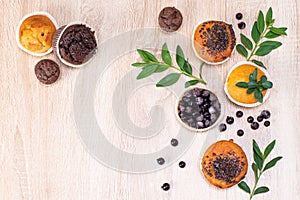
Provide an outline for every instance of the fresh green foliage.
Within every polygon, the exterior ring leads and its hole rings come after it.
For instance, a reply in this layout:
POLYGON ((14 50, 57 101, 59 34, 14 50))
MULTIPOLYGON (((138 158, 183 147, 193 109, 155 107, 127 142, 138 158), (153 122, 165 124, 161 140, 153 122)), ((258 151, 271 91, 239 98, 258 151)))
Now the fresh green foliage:
POLYGON ((263 102, 263 96, 262 91, 269 89, 273 87, 273 83, 270 81, 268 81, 266 76, 262 75, 259 81, 257 79, 257 67, 252 74, 250 74, 249 78, 249 82, 240 82, 236 83, 237 88, 238 87, 247 89, 247 94, 249 94, 254 93, 254 97, 261 103, 263 102))
POLYGON ((240 35, 242 45, 241 43, 236 46, 237 51, 244 57, 245 57, 247 61, 251 61, 256 64, 260 66, 265 68, 265 65, 260 61, 252 58, 253 56, 257 56, 261 57, 267 55, 282 45, 282 43, 277 41, 269 40, 263 41, 266 39, 271 39, 276 38, 283 35, 287 35, 286 31, 287 29, 286 27, 282 27, 278 28, 273 26, 275 21, 273 18, 273 12, 271 7, 267 10, 266 18, 261 10, 257 19, 254 23, 251 32, 251 37, 253 42, 247 37, 243 34, 240 35))
POLYGON ((255 178, 255 182, 252 190, 250 190, 250 188, 246 182, 242 181, 238 184, 238 187, 250 195, 249 198, 251 200, 254 196, 255 195, 265 193, 269 191, 269 188, 265 186, 259 187, 257 189, 257 185, 261 176, 266 170, 271 168, 275 166, 276 164, 282 157, 280 156, 273 159, 265 165, 264 164, 267 158, 271 152, 274 148, 276 142, 275 140, 268 145, 265 149, 263 154, 255 140, 253 140, 253 147, 254 163, 252 163, 252 171, 254 172, 255 178))
POLYGON ((141 67, 142 71, 138 74, 137 79, 142 79, 147 77, 155 73, 159 73, 171 68, 179 72, 180 73, 171 73, 167 75, 159 81, 156 85, 158 87, 164 87, 172 85, 176 83, 179 79, 181 75, 185 75, 193 79, 186 82, 184 87, 188 87, 199 83, 206 84, 202 77, 203 62, 200 66, 200 70, 199 77, 194 76, 192 67, 184 55, 182 48, 178 45, 176 49, 176 62, 178 67, 172 65, 172 57, 165 42, 162 47, 162 51, 161 53, 163 61, 159 61, 153 54, 145 50, 137 49, 137 51, 143 60, 145 62, 139 62, 131 64, 134 67, 141 67))

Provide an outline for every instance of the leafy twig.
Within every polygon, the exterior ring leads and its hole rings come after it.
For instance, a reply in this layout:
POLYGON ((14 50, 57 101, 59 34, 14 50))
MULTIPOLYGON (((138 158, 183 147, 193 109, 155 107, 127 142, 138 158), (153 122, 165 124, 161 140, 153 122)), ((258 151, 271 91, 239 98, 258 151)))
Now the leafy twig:
POLYGON ((262 57, 268 54, 282 45, 282 43, 277 41, 269 40, 263 41, 264 38, 271 39, 276 38, 283 35, 287 35, 286 32, 287 28, 285 27, 277 28, 273 26, 275 19, 273 19, 273 12, 271 6, 267 12, 265 19, 264 14, 260 10, 257 21, 255 21, 251 31, 251 37, 254 43, 248 38, 244 34, 240 34, 242 44, 237 44, 236 48, 239 53, 246 58, 247 61, 251 61, 256 64, 260 66, 265 68, 265 65, 261 61, 251 58, 254 56, 258 56, 262 57), (248 52, 249 49, 250 55, 248 52))
POLYGON ((266 76, 265 75, 261 76, 260 81, 257 80, 257 73, 258 75, 257 68, 256 68, 253 73, 250 74, 249 78, 249 82, 240 82, 236 83, 236 86, 242 88, 247 88, 247 94, 249 94, 254 93, 254 97, 261 103, 263 102, 263 96, 262 91, 269 89, 273 87, 273 83, 270 81, 268 81, 266 76))
POLYGON ((263 153, 261 151, 258 145, 254 139, 253 142, 253 147, 254 163, 252 163, 252 169, 254 173, 255 177, 255 182, 252 190, 251 191, 247 183, 243 181, 238 184, 239 188, 246 192, 250 195, 249 198, 251 200, 255 195, 268 192, 269 188, 265 186, 259 187, 257 189, 257 185, 262 174, 267 170, 275 166, 278 161, 282 159, 282 157, 280 156, 273 159, 266 164, 264 166, 266 159, 273 149, 275 145, 276 141, 277 140, 275 140, 269 144, 266 148, 263 153))
POLYGON ((199 77, 194 76, 192 72, 193 72, 191 65, 185 57, 181 47, 178 45, 176 49, 176 62, 178 67, 172 65, 172 59, 166 43, 162 47, 162 53, 161 53, 163 61, 159 61, 154 55, 149 52, 144 50, 138 49, 137 50, 144 62, 138 63, 133 63, 132 66, 137 67, 142 67, 142 70, 136 78, 139 79, 145 78, 155 73, 159 73, 171 68, 179 72, 173 73, 169 74, 160 80, 156 85, 158 87, 164 87, 169 86, 176 83, 179 79, 181 75, 185 75, 193 79, 186 82, 184 87, 188 87, 199 83, 206 84, 202 77, 202 71, 203 63, 200 67, 200 72, 199 77))

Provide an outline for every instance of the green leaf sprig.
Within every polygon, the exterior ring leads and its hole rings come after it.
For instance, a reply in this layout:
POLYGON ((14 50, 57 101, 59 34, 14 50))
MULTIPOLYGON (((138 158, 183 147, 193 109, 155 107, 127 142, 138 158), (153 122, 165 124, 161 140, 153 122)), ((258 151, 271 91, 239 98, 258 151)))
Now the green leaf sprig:
POLYGON ((260 66, 265 68, 265 65, 260 61, 252 58, 253 56, 257 56, 261 57, 268 54, 282 45, 282 43, 277 41, 271 40, 263 40, 266 39, 271 39, 276 38, 283 35, 287 35, 286 31, 287 29, 286 27, 282 27, 278 28, 273 26, 275 21, 273 18, 273 12, 271 6, 268 11, 265 18, 261 10, 259 12, 258 19, 254 23, 251 32, 251 37, 253 42, 247 37, 243 34, 240 34, 242 44, 237 44, 236 48, 239 53, 246 58, 247 61, 251 61, 256 64, 260 66))
POLYGON ((268 81, 266 76, 265 75, 261 76, 261 77, 259 81, 257 79, 257 75, 258 73, 257 68, 256 68, 253 73, 250 74, 249 78, 249 82, 240 82, 236 83, 236 86, 242 88, 247 88, 247 94, 249 94, 254 93, 254 97, 261 103, 263 102, 263 96, 262 91, 269 89, 273 87, 273 83, 270 81, 268 81))
POLYGON ((204 62, 200 66, 200 70, 199 77, 194 76, 192 68, 190 64, 184 55, 182 48, 178 45, 176 49, 176 62, 178 67, 172 65, 172 59, 166 43, 163 43, 161 55, 163 61, 159 61, 153 54, 145 50, 137 49, 137 51, 143 60, 145 62, 137 63, 133 63, 132 66, 137 67, 142 67, 142 71, 138 74, 137 79, 145 78, 155 73, 159 73, 171 68, 177 71, 177 73, 171 73, 167 75, 159 81, 156 85, 158 87, 164 87, 172 85, 176 83, 179 79, 181 75, 189 76, 192 80, 187 81, 185 84, 186 88, 190 86, 195 85, 198 83, 206 84, 202 77, 202 69, 204 62))
POLYGON ((266 164, 265 163, 266 160, 269 155, 274 148, 276 141, 277 140, 275 140, 268 145, 265 149, 263 153, 262 152, 259 147, 255 140, 253 140, 253 147, 254 163, 252 163, 252 169, 254 173, 255 177, 255 182, 252 190, 251 191, 247 183, 243 181, 238 184, 238 187, 249 194, 250 195, 249 199, 251 200, 253 197, 255 195, 268 192, 269 188, 265 186, 262 186, 257 188, 257 185, 262 174, 269 169, 275 166, 278 161, 282 159, 281 155, 273 159, 266 164))

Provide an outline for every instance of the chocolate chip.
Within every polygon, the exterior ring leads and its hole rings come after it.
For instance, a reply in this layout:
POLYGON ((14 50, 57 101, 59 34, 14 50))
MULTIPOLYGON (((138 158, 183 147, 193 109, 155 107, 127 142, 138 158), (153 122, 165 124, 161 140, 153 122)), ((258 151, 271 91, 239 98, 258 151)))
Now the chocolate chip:
POLYGON ((187 164, 183 161, 181 161, 180 160, 179 165, 180 168, 184 168, 186 165, 187 164))

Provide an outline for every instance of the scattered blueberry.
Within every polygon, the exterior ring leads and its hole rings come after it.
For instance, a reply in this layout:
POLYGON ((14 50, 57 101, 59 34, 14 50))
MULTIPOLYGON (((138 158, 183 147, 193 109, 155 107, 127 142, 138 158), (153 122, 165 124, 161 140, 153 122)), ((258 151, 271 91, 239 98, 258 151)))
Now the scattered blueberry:
POLYGON ((236 113, 236 117, 241 118, 243 116, 243 112, 241 111, 237 111, 236 113))
POLYGON ((232 124, 234 123, 234 118, 229 116, 227 116, 226 120, 227 124, 231 125, 232 124))
POLYGON ((243 18, 243 14, 241 13, 237 13, 236 15, 236 19, 239 20, 241 20, 243 18))
POLYGON ((251 127, 253 130, 257 130, 259 128, 259 124, 257 122, 253 122, 251 125, 251 127))
POLYGON ((226 124, 222 123, 219 125, 219 129, 221 133, 222 132, 226 131, 227 127, 226 124))
POLYGON ((243 22, 239 22, 241 23, 238 23, 238 28, 240 29, 244 29, 246 26, 247 25, 243 22))
POLYGON ((161 187, 164 191, 168 191, 170 188, 170 184, 168 183, 164 183, 161 187))
POLYGON ((171 141, 171 145, 175 147, 176 146, 178 145, 178 140, 173 138, 171 141))
POLYGON ((184 168, 186 165, 187 164, 183 161, 181 161, 180 160, 179 165, 180 168, 184 168))
POLYGON ((271 114, 270 111, 266 110, 264 110, 261 112, 261 116, 265 119, 266 119, 270 118, 271 114))
POLYGON ((157 163, 160 165, 163 165, 165 162, 164 158, 161 157, 157 159, 157 163))
POLYGON ((254 122, 254 118, 251 116, 250 116, 247 118, 247 122, 250 123, 254 122))
POLYGON ((237 135, 240 136, 240 137, 244 135, 244 131, 240 129, 237 131, 237 135))
POLYGON ((260 122, 262 122, 264 118, 261 116, 261 115, 257 117, 257 121, 260 122))
POLYGON ((265 121, 264 124, 265 128, 266 127, 270 126, 270 121, 265 121))

